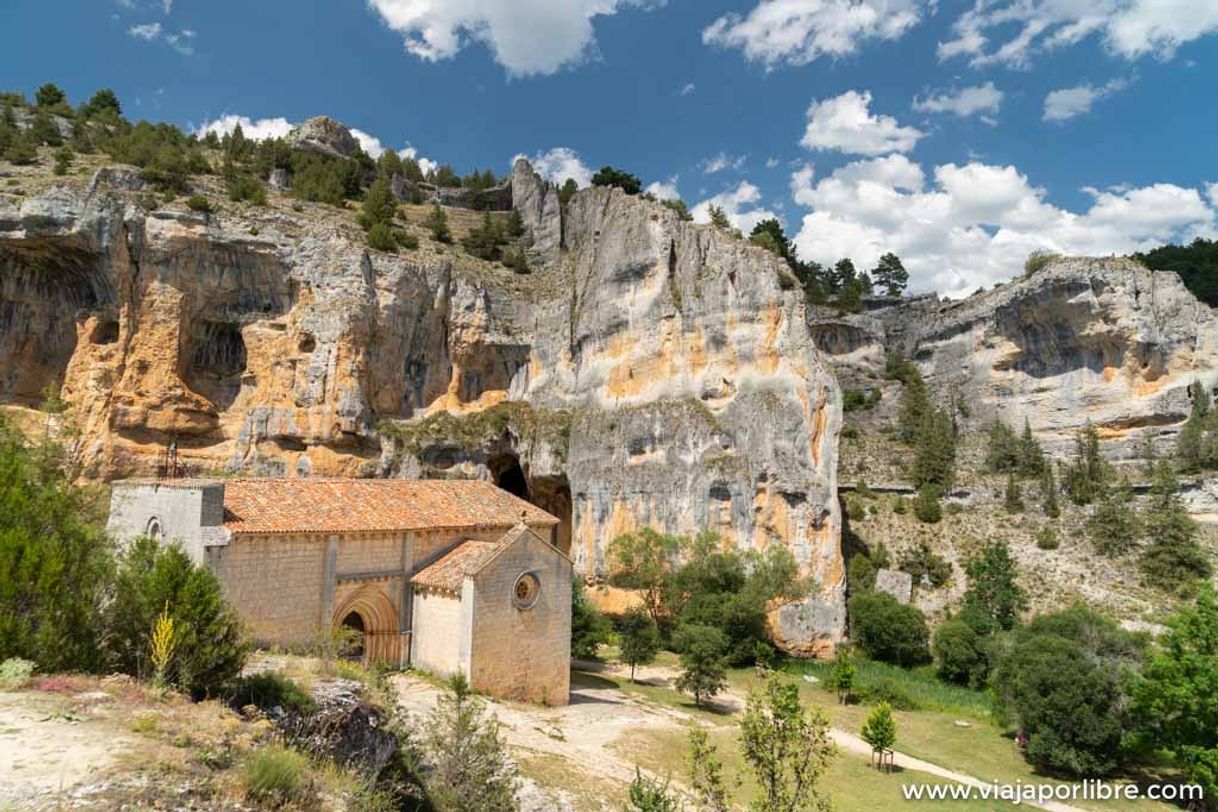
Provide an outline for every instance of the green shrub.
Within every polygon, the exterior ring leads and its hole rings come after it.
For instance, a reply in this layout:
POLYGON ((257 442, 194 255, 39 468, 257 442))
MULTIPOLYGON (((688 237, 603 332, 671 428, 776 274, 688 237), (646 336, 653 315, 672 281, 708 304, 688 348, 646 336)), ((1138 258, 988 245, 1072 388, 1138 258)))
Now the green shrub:
POLYGON ((988 661, 984 639, 967 623, 961 620, 951 620, 938 629, 934 637, 932 648, 939 676, 948 682, 976 687, 984 684, 988 671, 988 661))
POLYGON ((355 160, 322 156, 312 152, 296 151, 292 153, 292 194, 299 199, 324 203, 335 206, 342 206, 345 200, 359 197, 361 190, 362 169, 355 160))
POLYGON ((1041 271, 1051 263, 1061 257, 1059 253, 1043 250, 1036 250, 1029 254, 1025 262, 1025 276, 1031 276, 1041 271))
POLYGON ((852 642, 873 659, 905 667, 918 665, 929 661, 928 639, 929 634, 924 616, 918 609, 901 603, 890 594, 878 592, 867 592, 850 597, 848 608, 852 642))
POLYGON ((857 594, 873 589, 878 569, 868 556, 860 553, 853 556, 850 560, 847 570, 848 587, 851 594, 857 594))
POLYGON ((942 511, 940 505, 938 491, 934 486, 928 484, 921 487, 913 501, 913 509, 915 517, 921 522, 929 524, 938 523, 942 517, 942 511))
POLYGON ((433 204, 432 210, 425 220, 423 224, 431 233, 433 238, 439 242, 448 244, 452 242, 452 236, 448 226, 447 216, 442 207, 438 204, 433 204))
POLYGON ((419 239, 417 235, 399 229, 394 232, 398 247, 407 250, 416 250, 419 246, 419 239))
POLYGON ((35 662, 17 657, 13 657, 0 662, 0 690, 11 691, 19 690, 28 682, 36 669, 35 662))
POLYGON ((518 274, 527 274, 531 273, 531 269, 528 263, 526 253, 524 249, 520 247, 513 247, 504 251, 503 260, 504 265, 511 269, 518 274))
POLYGON ((367 245, 374 250, 394 253, 398 247, 397 235, 390 225, 383 222, 378 222, 371 226, 366 235, 367 245))
POLYGON ((113 599, 109 611, 109 641, 107 658, 111 668, 141 677, 150 677, 148 655, 150 634, 156 617, 167 607, 178 631, 177 645, 166 675, 167 681, 196 696, 214 695, 239 674, 249 650, 237 613, 224 599, 216 576, 206 567, 196 566, 178 546, 161 546, 153 539, 141 538, 131 543, 120 558, 113 599))
POLYGON ((599 646, 608 642, 612 627, 609 621, 587 597, 586 589, 582 577, 576 576, 573 583, 572 596, 571 631, 571 653, 573 657, 588 658, 597 658, 599 646))
POLYGON ((661 205, 675 212, 680 220, 685 221, 693 221, 693 216, 689 211, 687 205, 684 200, 678 199, 666 199, 661 201, 661 205))
POLYGON ((70 147, 64 146, 58 149, 55 154, 55 162, 53 170, 54 174, 61 176, 66 174, 71 168, 75 155, 70 147))
POLYGON ((242 773, 242 781, 248 798, 257 802, 273 806, 287 805, 305 800, 312 792, 311 764, 303 754, 283 747, 274 746, 255 751, 245 763, 242 773))
POLYGON ((1046 525, 1037 533, 1036 540, 1037 547, 1042 550, 1054 550, 1060 548, 1060 540, 1056 529, 1051 525, 1046 525))
POLYGON ((244 172, 230 174, 227 183, 227 188, 229 199, 235 202, 248 201, 258 205, 265 205, 267 200, 265 188, 260 180, 250 173, 244 172))
POLYGON ((921 705, 916 701, 907 689, 894 679, 883 677, 861 687, 855 692, 859 698, 868 703, 886 703, 891 707, 898 710, 912 711, 921 709, 921 705))
POLYGON ((252 705, 264 711, 269 711, 277 707, 289 713, 308 713, 316 706, 310 695, 294 681, 276 672, 263 672, 239 678, 227 688, 227 699, 230 706, 237 710, 252 705))
POLYGON ((860 521, 866 518, 866 507, 858 497, 848 494, 842 500, 845 513, 848 519, 855 521, 860 521))
POLYGON ((199 195, 192 195, 187 199, 186 204, 189 209, 196 212, 207 214, 211 214, 214 210, 209 200, 205 196, 199 195))

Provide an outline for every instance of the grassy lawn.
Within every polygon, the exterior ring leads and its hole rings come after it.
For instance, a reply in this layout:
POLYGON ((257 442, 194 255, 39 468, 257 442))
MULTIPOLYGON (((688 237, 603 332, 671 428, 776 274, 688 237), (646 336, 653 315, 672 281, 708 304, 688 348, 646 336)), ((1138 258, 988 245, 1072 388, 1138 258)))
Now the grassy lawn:
MULTIPOLYGON (((994 722, 988 697, 984 693, 941 683, 930 672, 906 671, 882 664, 859 661, 856 682, 864 688, 888 680, 915 701, 920 710, 895 712, 899 733, 897 749, 913 757, 987 781, 996 780, 1007 784, 1064 783, 1038 774, 1021 757, 1010 734, 994 722)), ((842 752, 827 775, 824 784, 839 809, 878 809, 908 803, 900 796, 900 784, 931 778, 918 772, 882 774, 870 768, 866 759, 842 752)), ((626 693, 648 703, 677 709, 712 727, 712 739, 720 743, 720 754, 730 775, 741 775, 735 740, 738 717, 722 710, 697 709, 689 698, 665 686, 631 682, 610 673, 576 674, 572 682, 595 680, 613 684, 626 693)), ((823 688, 829 665, 815 662, 798 662, 787 667, 805 701, 823 708, 833 726, 856 734, 871 708, 869 704, 839 705, 834 693, 823 688), (823 681, 814 684, 801 678, 808 673, 823 681)), ((623 753, 643 764, 671 765, 674 781, 686 780, 685 741, 682 734, 649 732, 619 743, 623 753)), ((1174 807, 1152 801, 1121 801, 1074 803, 1098 810, 1130 810, 1136 812, 1163 812, 1174 807)), ((729 675, 730 692, 744 696, 757 677, 752 668, 732 670, 729 675)), ((1009 809, 1016 805, 998 801, 943 801, 937 805, 957 809, 1009 809)), ((917 806, 935 810, 937 802, 919 801, 917 806)), ((740 796, 747 799, 751 790, 745 784, 740 796)))
MULTIPOLYGON (((904 783, 939 780, 914 772, 881 773, 870 766, 866 759, 844 752, 839 754, 822 780, 821 788, 831 799, 835 809, 841 812, 871 812, 915 803, 904 801, 901 788, 904 783)), ((654 765, 667 765, 671 770, 674 783, 687 781, 687 744, 684 734, 676 731, 648 731, 620 741, 617 746, 622 755, 636 759, 662 774, 654 765)), ((739 755, 735 729, 717 729, 711 733, 711 740, 716 746, 724 765, 725 777, 731 786, 740 781, 739 787, 733 796, 736 805, 742 808, 757 795, 756 787, 747 777, 739 755)), ((1005 802, 968 800, 964 801, 919 801, 916 808, 930 810, 960 810, 964 812, 978 812, 982 810, 1013 810, 1016 806, 1005 802)))
MULTIPOLYGON (((1038 774, 1020 755, 1009 732, 1003 731, 994 723, 988 709, 981 713, 981 701, 986 699, 985 694, 947 685, 919 687, 922 679, 917 672, 907 672, 907 679, 904 684, 920 705, 932 705, 928 697, 940 696, 939 706, 954 707, 953 713, 940 710, 894 711, 899 731, 897 749, 919 759, 986 781, 999 781, 1005 783, 1065 783, 1038 774), (975 694, 977 702, 969 701, 963 694, 975 694), (956 721, 967 721, 968 727, 957 726, 956 721)), ((824 683, 814 684, 798 679, 802 699, 823 708, 833 726, 854 733, 858 732, 872 706, 863 704, 839 705, 834 693, 822 687, 824 683)), ((1099 809, 1162 811, 1173 807, 1158 802, 1121 800, 1106 802, 1088 802, 1087 806, 1099 809)), ((733 672, 731 681, 735 690, 745 692, 756 679, 753 671, 741 669, 733 672)), ((868 663, 867 667, 874 668, 880 664, 868 663)))

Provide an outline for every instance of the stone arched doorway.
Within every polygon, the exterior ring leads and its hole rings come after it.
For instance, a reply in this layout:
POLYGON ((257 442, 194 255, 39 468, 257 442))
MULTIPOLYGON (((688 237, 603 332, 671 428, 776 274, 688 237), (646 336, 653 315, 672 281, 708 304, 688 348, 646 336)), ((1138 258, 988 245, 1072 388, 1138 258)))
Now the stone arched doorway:
POLYGON ((402 663, 401 639, 398 626, 398 612, 380 585, 367 585, 352 592, 339 602, 333 615, 332 626, 336 632, 343 631, 354 636, 346 654, 353 659, 359 659, 366 664, 385 662, 396 666, 402 663))

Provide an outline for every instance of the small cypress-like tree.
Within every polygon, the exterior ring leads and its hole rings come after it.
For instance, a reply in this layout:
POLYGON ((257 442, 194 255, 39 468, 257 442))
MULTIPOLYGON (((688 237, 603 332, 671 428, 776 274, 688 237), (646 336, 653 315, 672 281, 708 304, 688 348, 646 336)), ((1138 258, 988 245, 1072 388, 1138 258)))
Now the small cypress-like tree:
POLYGON ((1042 508, 1046 516, 1056 519, 1060 517, 1061 513, 1057 490, 1057 485, 1052 464, 1045 463, 1040 480, 1042 508))
POLYGON ((938 523, 942 517, 942 512, 939 500, 939 492, 933 485, 925 484, 918 491, 913 501, 913 509, 915 517, 923 523, 932 524, 938 523))
POLYGON ((1024 509, 1024 505, 1019 481, 1016 477, 1014 471, 1008 474, 1005 492, 1004 507, 1007 513, 1011 514, 1022 513, 1024 509))

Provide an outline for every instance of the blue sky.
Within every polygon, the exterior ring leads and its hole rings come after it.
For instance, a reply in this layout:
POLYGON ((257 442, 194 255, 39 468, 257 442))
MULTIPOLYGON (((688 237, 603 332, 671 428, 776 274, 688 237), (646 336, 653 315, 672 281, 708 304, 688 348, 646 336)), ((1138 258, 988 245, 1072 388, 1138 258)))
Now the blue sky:
POLYGON ((77 101, 106 85, 118 92, 130 117, 173 121, 186 128, 223 127, 243 116, 269 134, 316 114, 330 114, 389 147, 458 167, 507 169, 514 155, 527 154, 558 180, 607 164, 628 168, 665 195, 678 194, 703 218, 709 201, 721 203, 744 229, 771 213, 782 219, 804 256, 827 261, 848 254, 865 267, 886 249, 902 255, 918 289, 958 294, 1011 277, 1034 248, 1106 254, 1215 232, 1218 195, 1218 2, 1207 0, 986 0, 979 3, 902 0, 375 0, 365 3, 312 0, 10 0, 0 12, 0 29, 11 33, 0 53, 0 85, 30 93, 42 81, 55 81, 77 101))

